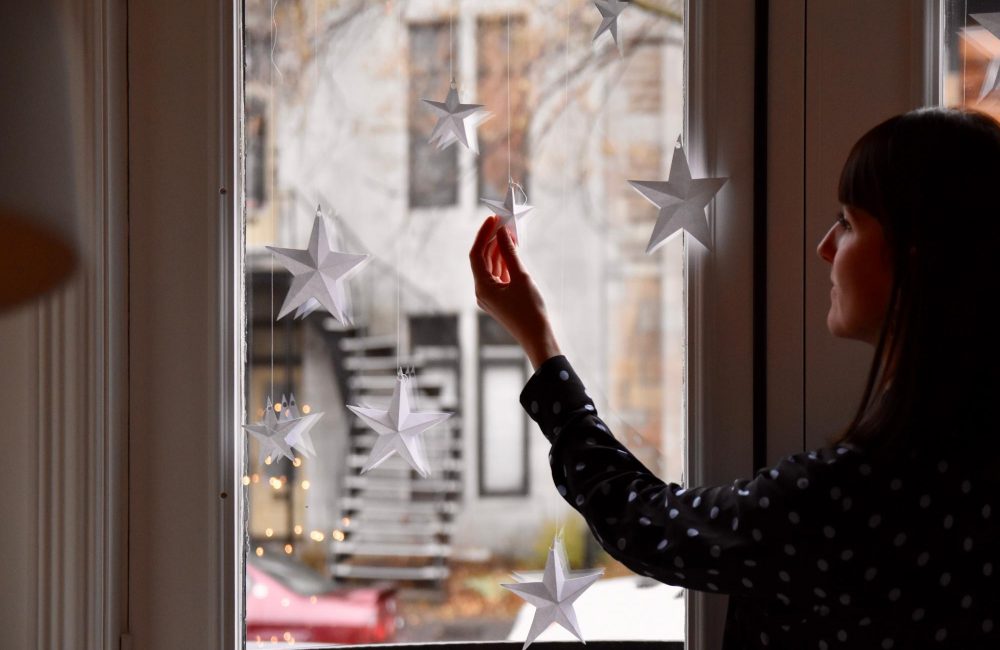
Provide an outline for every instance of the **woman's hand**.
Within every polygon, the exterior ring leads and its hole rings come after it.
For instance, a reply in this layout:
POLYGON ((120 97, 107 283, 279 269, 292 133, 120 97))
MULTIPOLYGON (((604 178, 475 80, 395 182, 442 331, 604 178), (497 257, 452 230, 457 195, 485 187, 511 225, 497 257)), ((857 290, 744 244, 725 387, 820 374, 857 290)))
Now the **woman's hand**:
POLYGON ((494 215, 487 218, 482 225, 470 252, 470 258, 475 284, 478 306, 503 326, 519 342, 536 370, 546 359, 561 354, 547 317, 543 299, 537 287, 522 265, 512 238, 506 227, 500 227, 500 219, 494 215))

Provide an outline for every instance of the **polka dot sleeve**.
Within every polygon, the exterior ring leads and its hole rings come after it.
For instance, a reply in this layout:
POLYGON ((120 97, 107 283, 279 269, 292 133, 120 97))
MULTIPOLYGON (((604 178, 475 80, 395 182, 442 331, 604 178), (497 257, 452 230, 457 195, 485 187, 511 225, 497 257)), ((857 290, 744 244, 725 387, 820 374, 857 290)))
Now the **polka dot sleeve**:
POLYGON ((599 417, 579 378, 563 356, 548 359, 530 379, 521 396, 521 403, 552 443, 549 460, 558 492, 586 519, 597 541, 614 557, 634 571, 667 583, 709 592, 767 594, 781 602, 825 607, 828 601, 843 596, 836 591, 835 564, 856 551, 838 544, 839 527, 844 526, 854 504, 838 493, 837 480, 855 459, 848 447, 788 457, 775 467, 760 471, 753 480, 738 480, 729 485, 689 488, 661 481, 619 443, 599 417))

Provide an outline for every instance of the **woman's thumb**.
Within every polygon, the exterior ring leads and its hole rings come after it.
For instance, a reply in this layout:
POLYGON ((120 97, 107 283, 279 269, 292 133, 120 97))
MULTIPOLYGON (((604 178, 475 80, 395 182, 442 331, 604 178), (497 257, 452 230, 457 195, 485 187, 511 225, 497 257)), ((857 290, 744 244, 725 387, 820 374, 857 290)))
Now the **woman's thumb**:
POLYGON ((509 270, 512 275, 517 274, 523 275, 525 272, 520 260, 512 237, 508 229, 505 225, 501 225, 497 234, 500 253, 509 270))

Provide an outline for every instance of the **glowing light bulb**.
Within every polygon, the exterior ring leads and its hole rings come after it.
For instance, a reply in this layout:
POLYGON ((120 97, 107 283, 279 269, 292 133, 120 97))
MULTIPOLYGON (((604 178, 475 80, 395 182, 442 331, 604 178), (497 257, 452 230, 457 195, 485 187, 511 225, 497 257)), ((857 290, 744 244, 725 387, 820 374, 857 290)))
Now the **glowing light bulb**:
POLYGON ((264 461, 266 465, 270 465, 272 464, 272 460, 271 456, 267 456, 264 461))
POLYGON ((290 544, 285 544, 284 549, 285 553, 289 555, 292 554, 293 550, 293 546, 290 544))
POLYGON ((269 527, 265 529, 265 536, 269 538, 273 536, 273 529, 269 527))
POLYGON ((300 525, 296 524, 293 529, 295 535, 301 535, 303 531, 303 527, 300 525))
POLYGON ((251 477, 246 475, 242 477, 242 485, 246 486, 250 485, 251 481, 251 477))
POLYGON ((325 539, 325 535, 321 531, 315 530, 310 533, 311 539, 317 542, 321 542, 325 539))
POLYGON ((274 409, 276 413, 280 413, 282 409, 282 407, 281 403, 278 403, 274 404, 274 409))
POLYGON ((303 480, 301 484, 301 486, 303 490, 307 490, 309 489, 311 484, 308 480, 303 480))
POLYGON ((299 467, 302 465, 302 461, 300 457, 295 457, 292 462, 293 466, 295 467, 299 467))
POLYGON ((345 539, 345 535, 342 531, 338 530, 334 530, 331 535, 332 538, 337 541, 342 541, 345 539))
POLYGON ((255 552, 258 557, 262 557, 264 553, 264 549, 261 547, 257 547, 255 551, 255 552))

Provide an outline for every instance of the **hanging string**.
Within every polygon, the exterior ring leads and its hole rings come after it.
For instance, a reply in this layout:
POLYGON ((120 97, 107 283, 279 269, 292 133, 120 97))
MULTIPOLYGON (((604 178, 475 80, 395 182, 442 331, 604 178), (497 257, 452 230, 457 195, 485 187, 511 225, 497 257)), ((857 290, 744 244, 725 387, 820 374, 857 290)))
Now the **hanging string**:
POLYGON ((454 70, 454 39, 453 26, 455 9, 453 5, 452 10, 449 14, 449 74, 451 87, 455 88, 456 84, 454 70))
POLYGON ((507 102, 507 139, 508 179, 509 185, 513 183, 512 173, 511 152, 511 87, 510 83, 511 69, 511 13, 508 9, 507 16, 506 33, 507 45, 506 80, 507 102))
POLYGON ((968 48, 968 3, 967 0, 964 2, 963 17, 963 35, 967 37, 959 40, 962 42, 962 62, 963 68, 961 88, 962 91, 961 96, 960 105, 967 105, 967 88, 966 84, 967 74, 968 48))
MULTIPOLYGON (((283 80, 283 74, 275 61, 274 56, 277 41, 276 34, 276 6, 280 0, 273 0, 271 4, 271 37, 270 60, 273 67, 278 73, 280 78, 283 80)), ((269 77, 269 84, 270 82, 270 75, 269 77)))
MULTIPOLYGON (((397 336, 396 347, 396 364, 398 370, 400 367, 401 333, 401 292, 400 288, 401 282, 401 256, 400 252, 402 244, 403 237, 398 237, 396 243, 396 271, 395 275, 396 305, 396 332, 397 336)), ((405 226, 409 223, 404 224, 404 232, 405 226)))
MULTIPOLYGON (((564 149, 563 180, 562 197, 559 205, 566 205, 566 200, 570 178, 570 137, 568 117, 569 113, 569 77, 570 55, 570 34, 569 19, 573 12, 568 0, 567 7, 564 53, 564 96, 563 109, 564 134, 563 141, 564 149)), ((566 272, 565 243, 566 237, 560 237, 560 258, 562 262, 560 266, 559 317, 563 319, 565 300, 565 280, 566 272)))
MULTIPOLYGON (((274 132, 274 107, 275 103, 274 90, 273 71, 277 70, 280 76, 281 72, 275 61, 274 54, 277 37, 276 30, 275 7, 278 0, 274 0, 271 4, 271 31, 270 35, 271 39, 270 57, 271 65, 268 69, 269 113, 267 128, 262 130, 265 135, 274 132)), ((273 400, 274 396, 274 274, 275 256, 273 251, 270 256, 270 282, 269 319, 270 340, 269 361, 270 365, 269 382, 269 398, 273 400)), ((279 216, 277 207, 278 203, 276 192, 276 166, 272 164, 269 179, 270 190, 269 194, 273 223, 272 234, 277 235, 277 221, 279 216)), ((271 147, 265 142, 265 151, 269 151, 271 147)))

